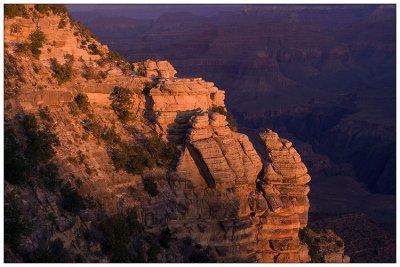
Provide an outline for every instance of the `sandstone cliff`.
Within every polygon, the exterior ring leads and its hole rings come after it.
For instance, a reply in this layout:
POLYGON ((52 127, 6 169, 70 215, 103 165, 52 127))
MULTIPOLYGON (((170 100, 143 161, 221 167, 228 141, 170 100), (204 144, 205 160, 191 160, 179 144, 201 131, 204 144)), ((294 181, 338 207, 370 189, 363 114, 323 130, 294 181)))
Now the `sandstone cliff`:
MULTIPOLYGON (((224 102, 224 92, 200 78, 190 79, 175 78, 175 69, 166 61, 148 60, 144 62, 130 63, 116 56, 65 15, 61 17, 55 10, 31 5, 25 5, 24 16, 16 16, 5 20, 6 108, 7 128, 16 132, 7 137, 7 144, 22 144, 6 170, 16 172, 12 167, 36 153, 31 150, 32 144, 39 145, 34 137, 46 141, 54 135, 58 140, 47 147, 52 154, 24 173, 22 182, 6 177, 6 207, 9 211, 6 228, 13 227, 13 219, 19 225, 26 220, 32 221, 31 230, 19 232, 18 243, 12 234, 6 246, 7 261, 87 261, 91 262, 130 261, 186 262, 190 261, 243 262, 310 262, 307 246, 299 240, 299 230, 307 225, 309 203, 307 196, 310 177, 299 155, 289 142, 270 130, 260 135, 268 155, 264 164, 246 135, 234 131, 227 120, 224 102), (40 29, 46 38, 40 53, 35 55, 28 51, 16 52, 21 45, 29 44, 31 33, 40 29), (129 110, 123 110, 130 118, 124 121, 113 97, 115 89, 124 87, 129 110), (60 80, 60 68, 70 70, 66 80, 60 80), (39 12, 41 17, 36 26, 31 20, 39 12), (64 27, 59 27, 61 19, 65 21, 64 27), (14 34, 15 24, 19 30, 14 34)), ((18 146, 6 146, 12 150, 18 146)))

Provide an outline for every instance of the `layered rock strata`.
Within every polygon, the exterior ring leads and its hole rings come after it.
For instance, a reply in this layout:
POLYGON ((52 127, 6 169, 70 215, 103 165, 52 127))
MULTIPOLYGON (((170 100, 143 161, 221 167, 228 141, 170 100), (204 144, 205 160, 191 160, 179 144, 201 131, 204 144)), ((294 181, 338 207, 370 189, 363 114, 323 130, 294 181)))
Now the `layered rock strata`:
POLYGON ((266 147, 269 152, 274 151, 264 165, 264 172, 260 158, 246 135, 232 131, 229 127, 225 116, 214 112, 200 112, 190 118, 186 137, 176 170, 169 176, 174 189, 178 218, 167 222, 170 229, 182 237, 190 235, 195 242, 211 248, 212 256, 219 262, 305 262, 310 261, 307 246, 300 243, 298 236, 299 229, 307 224, 308 201, 307 196, 308 188, 305 184, 310 179, 300 157, 288 141, 282 141, 274 132, 268 132, 261 135, 266 147), (276 172, 269 171, 272 162, 276 172), (182 231, 182 224, 186 226, 182 231))
POLYGON ((162 136, 166 140, 181 143, 189 127, 188 123, 191 116, 202 110, 206 111, 210 109, 214 106, 224 106, 224 100, 225 96, 224 91, 219 90, 212 82, 207 82, 200 78, 192 79, 160 79, 155 87, 149 91, 149 98, 146 104, 146 117, 156 125, 156 129, 162 136))

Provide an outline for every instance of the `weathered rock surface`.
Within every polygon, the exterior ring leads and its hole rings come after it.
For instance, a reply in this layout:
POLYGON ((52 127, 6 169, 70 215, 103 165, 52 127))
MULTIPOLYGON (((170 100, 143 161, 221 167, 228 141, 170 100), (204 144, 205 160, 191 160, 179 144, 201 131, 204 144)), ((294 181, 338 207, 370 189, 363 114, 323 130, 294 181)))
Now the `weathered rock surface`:
POLYGON ((210 109, 214 106, 224 106, 224 91, 219 90, 212 82, 206 82, 200 78, 192 79, 184 79, 160 79, 158 83, 155 87, 150 89, 149 98, 146 104, 146 115, 148 119, 156 124, 157 131, 167 140, 181 143, 189 127, 188 122, 192 115, 201 110, 206 111, 210 109))

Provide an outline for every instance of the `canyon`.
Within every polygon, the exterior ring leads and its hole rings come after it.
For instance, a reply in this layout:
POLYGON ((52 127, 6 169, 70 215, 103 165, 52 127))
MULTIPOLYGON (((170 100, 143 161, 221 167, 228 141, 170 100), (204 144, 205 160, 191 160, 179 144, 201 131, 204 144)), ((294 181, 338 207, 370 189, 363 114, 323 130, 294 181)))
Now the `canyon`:
POLYGON ((8 156, 5 165, 5 262, 348 262, 352 259, 344 253, 346 246, 341 237, 331 231, 307 231, 310 204, 308 199, 311 177, 300 155, 289 140, 266 128, 258 134, 266 156, 260 157, 247 135, 239 132, 225 104, 225 92, 201 78, 179 78, 173 65, 167 60, 148 59, 130 63, 98 41, 89 30, 69 17, 67 10, 61 5, 6 5, 5 37, 5 152, 8 156))
MULTIPOLYGON (((309 195, 312 213, 335 217, 339 214, 365 214, 393 241, 395 237, 396 220, 395 129, 396 83, 395 64, 395 10, 393 5, 222 5, 212 12, 202 12, 194 7, 166 6, 158 10, 143 6, 139 13, 133 8, 119 16, 109 15, 103 8, 81 11, 70 4, 71 15, 82 20, 98 35, 101 40, 130 60, 143 60, 149 57, 170 60, 181 77, 203 77, 226 91, 226 106, 235 117, 239 130, 248 135, 259 155, 265 160, 266 154, 258 133, 268 128, 278 132, 280 136, 290 140, 299 151, 313 178, 310 183, 312 189, 309 195), (151 14, 146 17, 140 16, 145 9, 151 14), (102 25, 104 19, 110 22, 105 29, 102 25)), ((353 256, 349 250, 350 259, 358 262, 373 261, 392 261, 375 252, 374 256, 353 256)), ((370 242, 377 248, 387 243, 383 237, 370 242)), ((364 224, 372 228, 367 232, 374 232, 375 227, 363 220, 364 224)), ((351 235, 345 235, 349 241, 351 235)))

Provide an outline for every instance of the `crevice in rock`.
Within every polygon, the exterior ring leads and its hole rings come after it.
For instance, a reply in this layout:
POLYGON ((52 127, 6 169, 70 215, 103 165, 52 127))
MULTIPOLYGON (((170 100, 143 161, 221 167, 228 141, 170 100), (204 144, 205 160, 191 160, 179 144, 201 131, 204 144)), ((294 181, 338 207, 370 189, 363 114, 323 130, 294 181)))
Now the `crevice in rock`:
POLYGON ((200 173, 210 188, 215 188, 215 181, 210 171, 207 166, 202 157, 195 147, 188 143, 186 144, 189 152, 200 172, 200 173))

